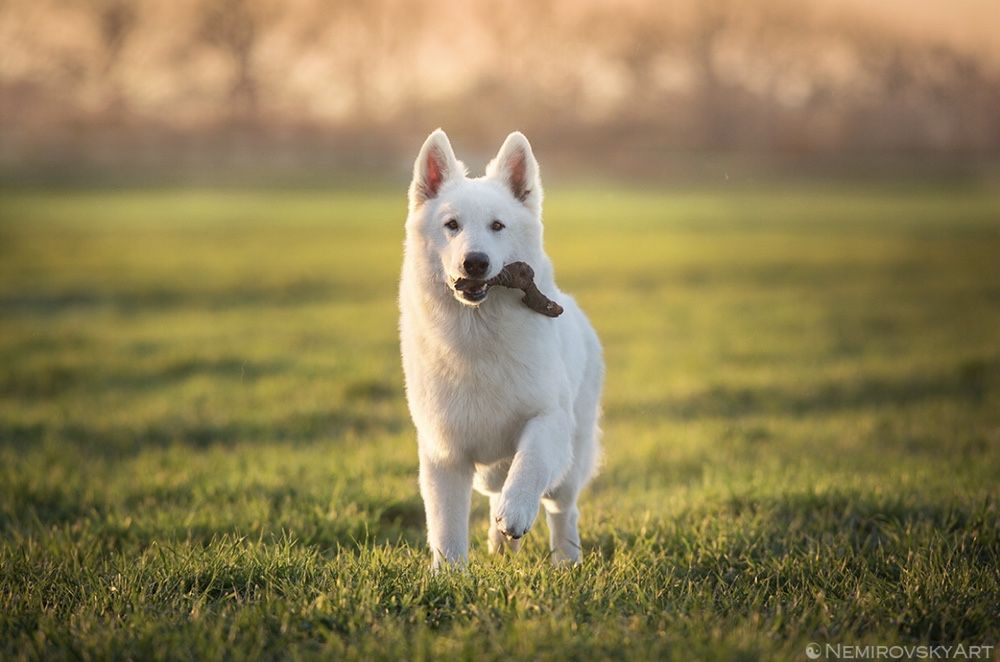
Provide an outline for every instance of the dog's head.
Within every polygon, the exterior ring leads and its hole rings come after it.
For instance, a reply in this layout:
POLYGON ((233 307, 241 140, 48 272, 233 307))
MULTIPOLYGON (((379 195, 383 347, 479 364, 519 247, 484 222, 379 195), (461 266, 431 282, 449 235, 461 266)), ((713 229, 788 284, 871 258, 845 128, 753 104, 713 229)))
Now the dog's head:
POLYGON ((430 134, 416 159, 413 178, 409 191, 410 212, 407 224, 408 236, 419 239, 422 250, 430 255, 432 276, 450 288, 456 299, 469 306, 477 306, 487 298, 486 281, 498 274, 506 263, 521 260, 532 260, 541 249, 541 213, 542 192, 538 166, 528 140, 519 132, 511 133, 487 167, 485 177, 469 178, 462 163, 457 160, 446 134, 439 129, 430 134))

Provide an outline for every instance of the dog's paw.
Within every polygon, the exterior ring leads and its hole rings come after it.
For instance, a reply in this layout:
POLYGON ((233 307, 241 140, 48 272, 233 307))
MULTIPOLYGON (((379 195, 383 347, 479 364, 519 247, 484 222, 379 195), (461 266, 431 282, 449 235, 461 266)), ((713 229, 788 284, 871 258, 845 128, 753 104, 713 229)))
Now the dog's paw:
POLYGON ((450 561, 436 558, 431 562, 430 569, 432 575, 446 574, 452 572, 458 572, 464 570, 467 566, 467 560, 454 560, 450 561))
POLYGON ((503 494, 495 514, 495 519, 498 530, 506 537, 511 540, 517 540, 521 538, 528 532, 538 513, 540 504, 538 499, 516 498, 509 498, 503 494))
POLYGON ((578 565, 581 563, 579 548, 565 546, 552 550, 550 560, 553 566, 560 567, 568 567, 578 565))

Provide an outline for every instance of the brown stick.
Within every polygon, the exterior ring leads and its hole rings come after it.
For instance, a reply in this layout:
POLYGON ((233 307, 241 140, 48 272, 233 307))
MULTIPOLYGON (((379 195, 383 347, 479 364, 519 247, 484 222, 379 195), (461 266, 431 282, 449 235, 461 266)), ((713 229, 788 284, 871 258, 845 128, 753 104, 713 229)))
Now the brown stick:
POLYGON ((534 282, 534 272, 530 265, 523 262, 514 262, 506 265, 498 275, 486 282, 489 287, 498 286, 522 290, 526 295, 521 299, 527 307, 541 314, 551 317, 557 317, 563 313, 563 308, 557 303, 545 296, 537 287, 534 282))

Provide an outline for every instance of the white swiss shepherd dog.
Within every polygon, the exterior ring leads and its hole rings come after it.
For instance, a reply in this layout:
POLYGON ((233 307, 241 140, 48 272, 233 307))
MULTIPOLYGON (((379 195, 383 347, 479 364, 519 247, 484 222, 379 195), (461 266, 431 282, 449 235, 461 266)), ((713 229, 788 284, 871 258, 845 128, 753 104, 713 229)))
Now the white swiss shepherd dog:
POLYGON ((543 249, 541 211, 543 194, 537 163, 528 140, 519 131, 509 135, 481 178, 469 178, 444 132, 438 129, 427 138, 416 160, 411 184, 400 292, 400 334, 408 404, 418 435, 419 477, 434 568, 467 561, 472 488, 490 497, 488 545, 491 552, 516 551, 543 506, 546 510, 553 563, 580 562, 577 500, 599 461, 598 423, 604 366, 598 337, 576 302, 556 287, 551 263, 543 249), (562 315, 553 319, 530 309, 521 302, 522 291, 500 287, 461 291, 454 286, 461 277, 487 281, 515 260, 532 266, 539 290, 565 308, 562 315))

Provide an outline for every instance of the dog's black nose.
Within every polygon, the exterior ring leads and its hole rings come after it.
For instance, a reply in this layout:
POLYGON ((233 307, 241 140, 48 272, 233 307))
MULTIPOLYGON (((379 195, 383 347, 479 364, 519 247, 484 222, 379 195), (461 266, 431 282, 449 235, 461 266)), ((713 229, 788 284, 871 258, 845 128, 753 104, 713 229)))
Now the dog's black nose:
POLYGON ((471 278, 480 278, 486 275, 489 268, 489 257, 484 253, 478 252, 468 253, 465 259, 463 265, 464 270, 467 276, 471 278))

